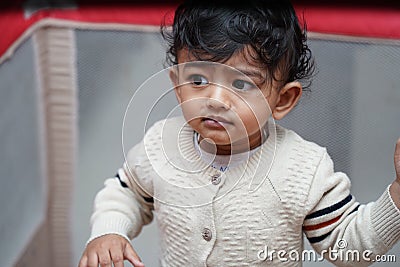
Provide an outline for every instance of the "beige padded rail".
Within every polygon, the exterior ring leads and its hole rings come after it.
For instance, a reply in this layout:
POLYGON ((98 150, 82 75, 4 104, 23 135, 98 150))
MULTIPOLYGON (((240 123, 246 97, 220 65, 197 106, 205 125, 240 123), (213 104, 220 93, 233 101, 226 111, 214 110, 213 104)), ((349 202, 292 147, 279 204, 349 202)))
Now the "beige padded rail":
MULTIPOLYGON (((38 250, 44 256, 48 257, 47 261, 48 266, 65 267, 72 267, 71 235, 70 231, 71 219, 71 207, 73 182, 76 172, 77 130, 77 112, 78 108, 75 40, 74 29, 60 27, 43 27, 34 32, 33 38, 38 68, 37 72, 39 85, 41 89, 41 109, 44 113, 43 130, 46 145, 45 158, 46 165, 45 170, 48 186, 47 219, 41 231, 47 236, 47 240, 32 240, 30 246, 41 246, 47 247, 48 251, 38 250)), ((30 266, 38 266, 31 261, 38 261, 38 258, 30 258, 30 266)), ((34 256, 28 253, 27 257, 34 256)), ((21 259, 26 261, 29 259, 21 259)))

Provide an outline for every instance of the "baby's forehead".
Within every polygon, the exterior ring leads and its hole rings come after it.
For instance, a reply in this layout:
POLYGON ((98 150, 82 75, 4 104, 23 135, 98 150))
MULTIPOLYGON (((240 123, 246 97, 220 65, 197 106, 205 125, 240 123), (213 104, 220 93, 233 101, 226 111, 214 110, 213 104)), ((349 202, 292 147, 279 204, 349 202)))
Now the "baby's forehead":
POLYGON ((246 79, 244 80, 264 79, 265 77, 261 70, 250 66, 245 64, 236 64, 229 62, 224 63, 209 61, 188 61, 177 65, 179 71, 183 73, 195 73, 213 75, 221 75, 234 76, 235 78, 246 79))
POLYGON ((208 61, 212 62, 225 63, 229 61, 240 61, 250 66, 255 67, 265 68, 265 65, 260 58, 259 54, 256 50, 248 45, 244 45, 237 49, 228 55, 226 55, 223 57, 219 54, 214 53, 207 48, 199 47, 192 49, 185 47, 177 50, 177 59, 178 63, 181 63, 189 61, 208 61))
POLYGON ((216 61, 213 56, 203 51, 190 51, 187 49, 181 49, 177 55, 177 61, 181 68, 190 69, 202 69, 207 70, 222 69, 228 72, 233 72, 237 74, 243 74, 249 76, 259 76, 258 78, 266 79, 266 71, 265 66, 254 57, 254 55, 250 55, 247 50, 239 51, 230 56, 230 57, 223 60, 216 61))

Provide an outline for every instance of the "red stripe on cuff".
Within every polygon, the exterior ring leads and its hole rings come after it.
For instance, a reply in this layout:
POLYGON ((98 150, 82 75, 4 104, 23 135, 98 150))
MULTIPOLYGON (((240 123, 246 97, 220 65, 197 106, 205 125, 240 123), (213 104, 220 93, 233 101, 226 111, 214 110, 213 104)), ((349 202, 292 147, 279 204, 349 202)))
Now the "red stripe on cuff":
POLYGON ((314 225, 303 226, 303 230, 306 231, 316 230, 330 225, 338 221, 341 217, 341 215, 337 217, 328 221, 314 225))

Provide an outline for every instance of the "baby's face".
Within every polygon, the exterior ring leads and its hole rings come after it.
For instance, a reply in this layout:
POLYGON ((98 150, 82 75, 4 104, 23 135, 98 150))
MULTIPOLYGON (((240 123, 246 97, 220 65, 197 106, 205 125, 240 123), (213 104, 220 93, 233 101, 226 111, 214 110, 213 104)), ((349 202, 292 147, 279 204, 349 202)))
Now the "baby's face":
POLYGON ((200 134, 201 138, 220 147, 229 146, 235 153, 249 150, 260 145, 262 138, 262 130, 271 114, 270 101, 272 105, 277 95, 276 89, 272 89, 264 84, 263 70, 248 64, 246 59, 240 54, 233 56, 223 64, 211 62, 198 61, 183 49, 178 55, 179 65, 171 71, 170 76, 175 86, 176 94, 181 106, 185 118, 192 128, 200 134))

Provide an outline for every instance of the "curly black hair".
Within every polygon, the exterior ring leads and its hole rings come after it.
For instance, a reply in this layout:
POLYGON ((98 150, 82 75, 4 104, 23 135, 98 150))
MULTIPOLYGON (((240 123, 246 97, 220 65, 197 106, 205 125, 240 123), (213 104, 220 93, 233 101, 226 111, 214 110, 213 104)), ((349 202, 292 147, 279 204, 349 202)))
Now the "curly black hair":
POLYGON ((306 29, 305 23, 301 28, 294 9, 289 1, 281 0, 211 1, 206 0, 202 1, 188 0, 178 6, 175 12, 172 31, 164 24, 161 28, 161 32, 168 45, 167 58, 167 64, 177 64, 177 53, 182 49, 188 49, 195 59, 219 62, 223 62, 229 59, 233 54, 249 48, 253 55, 250 59, 254 60, 266 69, 266 81, 279 81, 284 84, 291 81, 298 80, 303 81, 303 86, 308 87, 311 82, 307 80, 312 76, 314 69, 314 63, 311 52, 307 44, 306 29))

